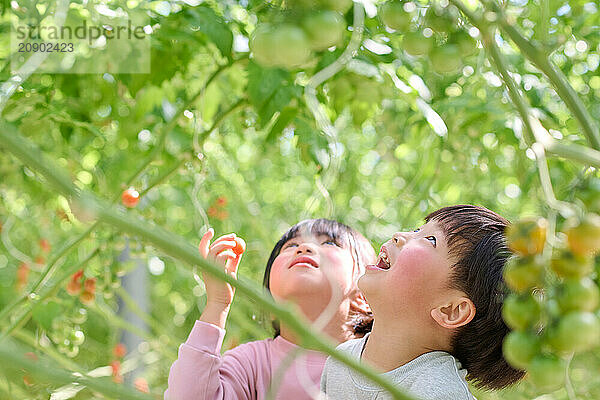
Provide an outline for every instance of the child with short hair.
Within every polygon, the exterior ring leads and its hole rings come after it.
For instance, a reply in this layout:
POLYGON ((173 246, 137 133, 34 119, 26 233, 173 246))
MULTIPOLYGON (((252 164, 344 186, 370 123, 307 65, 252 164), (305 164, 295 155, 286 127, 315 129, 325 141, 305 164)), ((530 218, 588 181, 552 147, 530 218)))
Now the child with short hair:
MULTIPOLYGON (((180 346, 178 357, 170 371, 167 390, 164 395, 165 400, 244 399, 265 399, 270 390, 277 387, 274 399, 301 400, 319 398, 319 383, 326 356, 318 351, 302 349, 301 355, 283 372, 286 356, 300 349, 292 331, 285 324, 277 325, 274 338, 245 343, 220 355, 220 351, 225 333, 224 327, 234 294, 234 287, 205 274, 204 278, 207 295, 207 304, 185 343, 180 346)), ((356 284, 366 265, 375 262, 375 253, 369 242, 357 231, 339 222, 325 219, 304 220, 290 228, 275 245, 268 260, 264 277, 264 285, 276 301, 289 301, 296 304, 307 319, 313 322, 313 327, 339 343, 363 336, 370 328, 372 315, 356 284)), ((222 236, 210 244, 214 233, 211 228, 202 238, 200 245, 202 255, 224 266, 225 271, 235 278, 241 255, 234 252, 239 240, 234 234, 222 236)))
MULTIPOLYGON (((506 246, 504 232, 509 222, 497 214, 485 208, 471 205, 456 205, 437 210, 425 218, 426 224, 412 232, 397 232, 381 248, 376 265, 370 265, 358 284, 372 309, 374 321, 371 333, 360 339, 350 340, 337 347, 381 372, 409 394, 423 400, 473 400, 466 380, 486 389, 501 389, 516 382, 524 376, 524 371, 517 370, 508 365, 502 354, 502 342, 509 329, 503 321, 501 314, 504 291, 502 271, 510 253, 506 246)), ((322 376, 321 387, 329 399, 378 399, 391 398, 384 390, 336 360, 329 357, 322 376)))

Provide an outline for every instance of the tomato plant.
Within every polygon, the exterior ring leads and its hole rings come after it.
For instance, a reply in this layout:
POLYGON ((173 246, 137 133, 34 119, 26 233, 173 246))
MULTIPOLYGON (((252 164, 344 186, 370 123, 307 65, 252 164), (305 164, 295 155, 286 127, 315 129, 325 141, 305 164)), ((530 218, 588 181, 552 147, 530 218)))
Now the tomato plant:
MULTIPOLYGON (((37 399, 66 396, 63 383, 33 375, 30 367, 16 368, 24 353, 33 352, 67 382, 76 374, 99 370, 110 382, 93 388, 78 383, 76 397, 159 398, 166 387, 168 369, 207 301, 200 272, 208 267, 189 249, 206 229, 237 234, 235 254, 243 253, 238 308, 232 308, 225 345, 271 337, 270 324, 259 320, 262 313, 285 318, 291 316, 258 295, 266 258, 280 234, 295 222, 308 217, 328 217, 349 224, 378 246, 393 232, 421 226, 423 215, 446 204, 481 204, 514 221, 506 233, 513 260, 503 270, 506 294, 502 317, 512 331, 504 345, 505 359, 531 376, 522 385, 493 394, 472 387, 478 400, 533 398, 560 386, 548 399, 564 400, 567 391, 583 398, 599 398, 597 333, 599 266, 600 160, 598 55, 597 6, 594 2, 496 2, 303 0, 275 2, 116 1, 112 2, 0 1, 0 16, 6 44, 16 21, 53 27, 65 16, 65 24, 109 27, 120 18, 128 19, 151 39, 147 47, 137 42, 105 40, 101 39, 70 54, 52 54, 39 65, 8 45, 0 47, 0 150, 0 364, 8 379, 0 381, 0 397, 37 399), (24 352, 4 351, 8 339, 25 347, 24 352), (140 58, 147 65, 124 72, 140 58)), ((299 325, 299 338, 312 336, 299 325)))

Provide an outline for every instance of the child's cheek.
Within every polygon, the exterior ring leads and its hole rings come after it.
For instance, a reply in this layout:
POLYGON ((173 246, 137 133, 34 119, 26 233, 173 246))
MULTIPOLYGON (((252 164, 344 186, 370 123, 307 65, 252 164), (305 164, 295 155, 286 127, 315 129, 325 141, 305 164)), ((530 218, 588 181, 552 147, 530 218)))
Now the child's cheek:
POLYGON ((329 267, 325 273, 331 281, 337 282, 345 286, 349 285, 352 281, 353 277, 353 262, 351 256, 338 252, 329 252, 331 253, 322 254, 321 264, 327 263, 329 267))
POLYGON ((413 247, 403 249, 394 266, 392 266, 393 271, 390 271, 393 275, 394 284, 404 288, 410 291, 417 291, 425 285, 427 285, 429 267, 432 262, 431 253, 421 248, 413 247))

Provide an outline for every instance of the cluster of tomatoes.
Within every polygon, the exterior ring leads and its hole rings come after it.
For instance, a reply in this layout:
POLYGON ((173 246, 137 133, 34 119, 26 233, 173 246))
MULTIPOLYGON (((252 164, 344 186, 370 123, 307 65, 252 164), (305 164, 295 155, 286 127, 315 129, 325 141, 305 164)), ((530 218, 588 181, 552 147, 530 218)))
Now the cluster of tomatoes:
POLYGON ((408 54, 415 57, 427 56, 431 67, 436 73, 441 74, 455 73, 463 68, 463 59, 477 53, 476 41, 469 35, 465 29, 457 24, 458 18, 456 11, 448 7, 442 8, 433 3, 423 12, 413 1, 397 0, 391 0, 381 6, 378 13, 384 25, 402 35, 402 48, 408 54))
POLYGON ((251 38, 250 45, 255 61, 264 66, 291 69, 303 66, 309 62, 314 52, 320 52, 334 46, 341 45, 347 25, 343 15, 352 5, 352 0, 302 0, 293 3, 287 8, 277 12, 272 22, 263 22, 258 24, 251 38))
POLYGON ((66 286, 66 291, 72 296, 79 296, 80 301, 84 304, 88 305, 93 303, 95 299, 96 287, 96 278, 84 278, 84 273, 83 268, 73 274, 70 279, 66 286))
MULTIPOLYGON (((255 61, 264 66, 291 69, 308 65, 314 52, 320 52, 341 44, 348 25, 343 14, 349 10, 352 1, 318 0, 302 0, 293 2, 293 6, 278 12, 271 22, 263 22, 259 23, 251 38, 250 45, 255 61)), ((390 0, 381 5, 378 12, 381 22, 392 32, 402 35, 402 48, 408 54, 415 57, 427 56, 432 69, 439 74, 457 73, 463 66, 463 59, 476 53, 478 49, 475 41, 463 26, 458 25, 458 10, 433 4, 425 8, 412 1, 404 0, 390 0)))
POLYGON ((56 346, 57 350, 68 357, 74 357, 78 355, 80 347, 85 342, 85 335, 80 326, 87 320, 87 310, 79 307, 75 307, 53 319, 51 327, 48 331, 48 335, 52 341, 56 346))
POLYGON ((212 218, 216 218, 218 220, 222 221, 228 218, 229 215, 226 208, 228 201, 226 197, 222 196, 217 198, 207 210, 207 215, 212 218))
POLYGON ((512 331, 504 340, 503 351, 506 359, 514 368, 527 370, 531 381, 542 391, 553 391, 565 385, 567 361, 573 354, 589 350, 600 345, 600 327, 598 273, 595 269, 595 257, 600 250, 600 216, 588 213, 584 218, 565 221, 563 232, 556 235, 560 245, 553 249, 547 248, 553 252, 549 262, 545 262, 547 253, 542 255, 546 246, 547 221, 542 218, 524 219, 510 226, 506 232, 509 247, 517 256, 508 263, 504 271, 504 281, 513 292, 505 300, 503 307, 503 318, 512 331))

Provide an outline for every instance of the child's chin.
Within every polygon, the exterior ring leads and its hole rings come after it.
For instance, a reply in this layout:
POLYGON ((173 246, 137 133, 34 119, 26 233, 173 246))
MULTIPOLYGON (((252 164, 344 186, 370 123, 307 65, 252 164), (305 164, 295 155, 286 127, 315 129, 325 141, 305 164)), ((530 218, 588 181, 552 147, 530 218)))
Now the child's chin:
POLYGON ((363 293, 366 297, 370 293, 372 293, 376 291, 377 285, 373 280, 371 275, 375 275, 374 274, 366 273, 359 278, 357 283, 358 287, 363 293))

